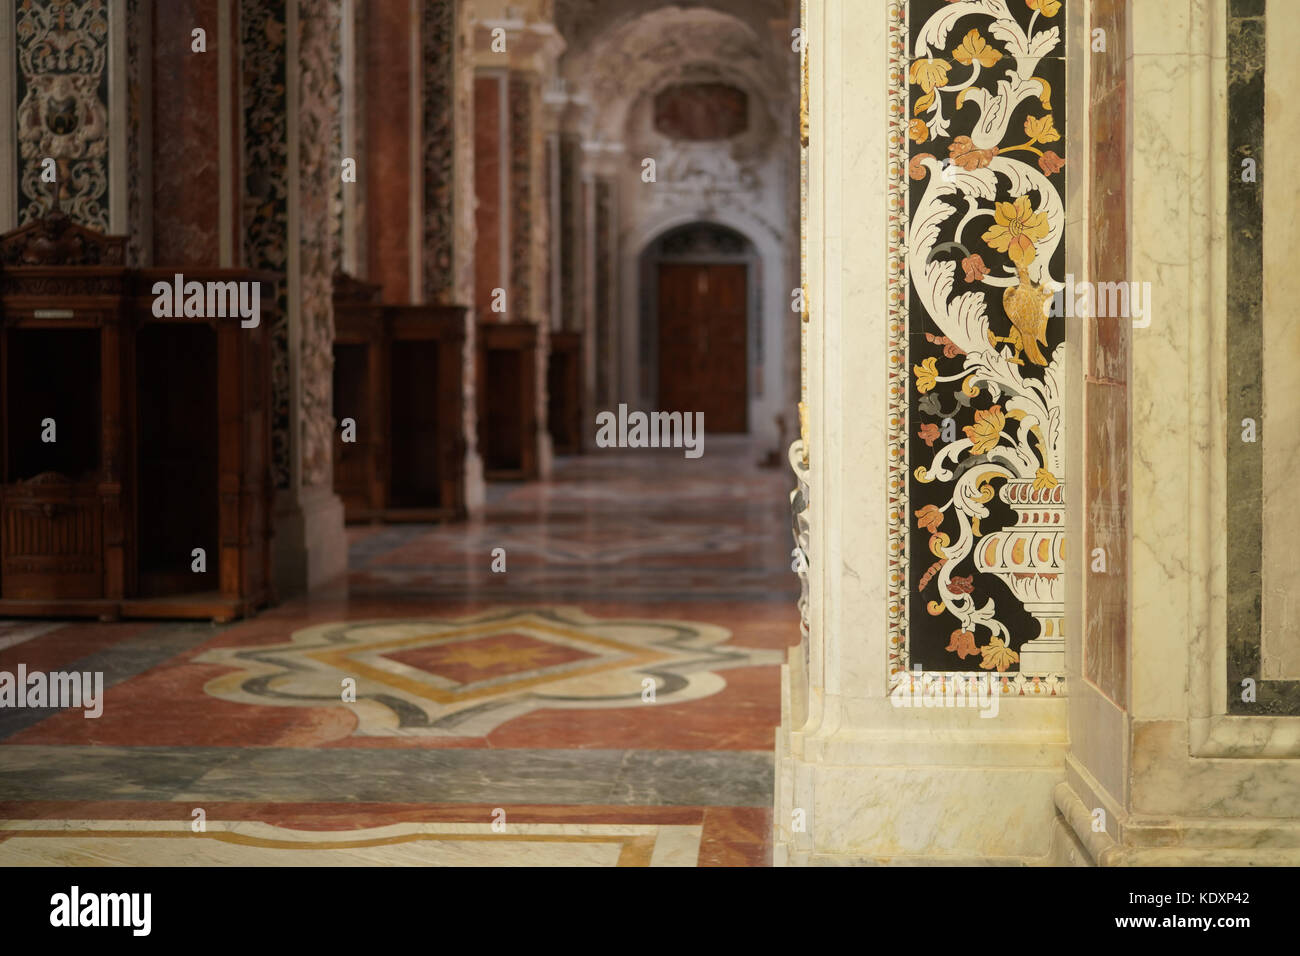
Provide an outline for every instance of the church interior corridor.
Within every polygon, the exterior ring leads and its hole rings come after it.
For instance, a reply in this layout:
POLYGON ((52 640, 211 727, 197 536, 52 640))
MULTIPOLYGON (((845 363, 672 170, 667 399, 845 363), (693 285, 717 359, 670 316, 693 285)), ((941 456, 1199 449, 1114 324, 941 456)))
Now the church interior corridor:
POLYGON ((239 623, 6 623, 0 630, 0 669, 104 670, 103 716, 18 709, 0 714, 0 865, 366 865, 761 865, 771 862, 772 729, 780 720, 779 670, 799 623, 791 583, 783 473, 758 468, 750 440, 724 437, 698 464, 671 450, 635 464, 619 451, 563 458, 549 482, 494 486, 483 520, 470 524, 359 527, 350 532, 347 580, 239 623), (340 680, 351 674, 364 684, 361 707, 340 705, 340 680), (189 831, 194 807, 206 813, 206 843, 171 838, 189 831), (521 841, 492 839, 494 812, 521 841), (498 544, 506 547, 505 572, 493 572, 487 557, 498 544))
POLYGON ((347 911, 432 910, 408 867, 454 868, 438 913, 524 884, 541 868, 671 867, 727 869, 863 869, 871 918, 929 926, 936 865, 998 880, 997 911, 1025 933, 1153 927, 1238 932, 1286 910, 1276 869, 1300 866, 1300 584, 1293 570, 1300 510, 1288 502, 1300 456, 1300 205, 1289 171, 1300 130, 1300 0, 0 0, 0 867, 18 874, 21 918, 59 931, 132 927, 172 938, 188 904, 231 882, 294 907, 335 893, 328 870, 367 867, 347 911))

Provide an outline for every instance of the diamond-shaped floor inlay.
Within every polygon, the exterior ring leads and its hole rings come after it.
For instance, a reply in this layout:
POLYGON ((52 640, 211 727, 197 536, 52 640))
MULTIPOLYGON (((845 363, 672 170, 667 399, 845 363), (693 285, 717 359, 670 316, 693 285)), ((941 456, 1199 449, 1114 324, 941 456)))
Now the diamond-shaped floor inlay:
POLYGON ((595 655, 559 644, 540 640, 518 632, 509 632, 415 647, 383 654, 386 658, 462 685, 470 685, 493 678, 533 671, 541 671, 585 659, 593 659, 595 655))
POLYGON ((673 620, 597 619, 572 606, 495 610, 461 618, 330 623, 296 631, 287 643, 252 648, 224 647, 210 650, 196 660, 233 667, 235 671, 206 683, 205 692, 221 699, 264 706, 345 706, 358 716, 357 735, 484 735, 509 719, 539 708, 611 708, 643 705, 652 685, 655 703, 679 703, 711 696, 727 686, 719 671, 781 663, 781 652, 729 645, 730 631, 710 624, 673 620))

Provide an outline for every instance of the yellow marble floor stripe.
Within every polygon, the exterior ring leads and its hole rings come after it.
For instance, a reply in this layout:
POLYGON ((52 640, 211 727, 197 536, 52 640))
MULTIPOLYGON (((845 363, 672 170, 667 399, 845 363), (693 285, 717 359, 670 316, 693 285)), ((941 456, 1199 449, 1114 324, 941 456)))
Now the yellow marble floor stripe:
MULTIPOLYGON (((309 851, 322 852, 360 850, 421 842, 458 843, 532 844, 543 847, 580 844, 609 846, 618 850, 617 866, 654 866, 657 849, 663 865, 694 865, 698 855, 699 827, 593 824, 592 829, 608 828, 608 832, 523 832, 517 827, 506 833, 458 831, 469 824, 447 823, 449 829, 380 834, 362 837, 348 836, 348 831, 294 831, 253 821, 211 821, 209 830, 196 834, 183 823, 166 828, 157 821, 115 821, 36 820, 0 820, 0 845, 33 837, 61 841, 71 853, 105 852, 91 850, 106 840, 135 841, 157 839, 172 841, 202 838, 229 845, 260 850, 309 851), (294 838, 259 835, 225 827, 260 829, 294 834, 294 838)), ((548 826, 544 824, 523 824, 528 829, 548 826)), ((436 827, 440 824, 414 824, 425 827, 436 827)), ((103 862, 124 862, 110 857, 103 862)), ((565 830, 574 825, 560 824, 565 830)))

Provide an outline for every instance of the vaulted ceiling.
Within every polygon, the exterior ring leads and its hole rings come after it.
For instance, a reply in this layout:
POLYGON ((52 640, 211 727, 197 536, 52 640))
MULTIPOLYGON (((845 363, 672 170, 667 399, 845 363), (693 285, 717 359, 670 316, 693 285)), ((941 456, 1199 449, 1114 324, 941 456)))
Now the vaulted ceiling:
POLYGON ((555 23, 565 38, 568 50, 574 52, 584 49, 596 37, 605 31, 650 12, 664 8, 691 9, 708 8, 732 15, 758 29, 775 20, 787 20, 793 25, 798 19, 798 0, 555 0, 555 23))
MULTIPOLYGON (((593 35, 584 47, 566 49, 563 70, 573 89, 586 90, 595 106, 597 130, 601 136, 616 140, 622 135, 624 118, 634 101, 677 79, 720 80, 736 84, 758 98, 764 109, 778 111, 787 109, 798 93, 794 62, 767 27, 715 8, 723 3, 685 5, 611 0, 611 6, 647 10, 621 19, 593 35)), ((776 0, 752 0, 754 8, 776 0)))

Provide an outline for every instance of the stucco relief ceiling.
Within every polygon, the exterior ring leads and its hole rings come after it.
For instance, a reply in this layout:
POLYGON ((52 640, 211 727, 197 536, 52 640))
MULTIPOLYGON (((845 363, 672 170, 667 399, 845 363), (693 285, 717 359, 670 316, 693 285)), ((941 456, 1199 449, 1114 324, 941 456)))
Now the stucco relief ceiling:
MULTIPOLYGON (((622 138, 628 112, 636 101, 677 80, 715 77, 738 84, 772 114, 786 109, 796 96, 797 82, 788 45, 779 44, 766 26, 743 21, 732 14, 697 6, 690 9, 664 5, 612 27, 580 50, 570 46, 562 68, 571 89, 585 91, 594 107, 594 134, 614 142, 622 138)), ((756 0, 755 7, 766 4, 767 0, 756 0)))
POLYGON ((581 51, 596 37, 602 33, 651 12, 670 7, 678 9, 712 9, 735 17, 756 26, 778 19, 794 20, 797 16, 797 0, 676 0, 670 3, 663 0, 554 0, 554 22, 565 38, 570 50, 581 51))

